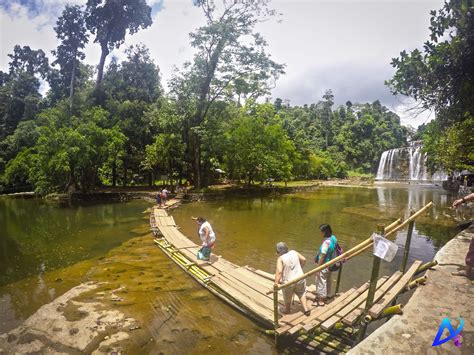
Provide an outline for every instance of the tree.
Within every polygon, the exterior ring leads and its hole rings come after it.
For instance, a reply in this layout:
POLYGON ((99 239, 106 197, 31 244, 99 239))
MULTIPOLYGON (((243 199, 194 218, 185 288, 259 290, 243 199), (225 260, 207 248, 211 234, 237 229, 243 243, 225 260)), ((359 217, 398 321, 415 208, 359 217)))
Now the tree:
POLYGON ((149 49, 143 44, 128 47, 125 51, 127 59, 120 63, 117 62, 116 58, 113 58, 104 77, 103 86, 104 91, 108 100, 113 99, 121 101, 127 100, 134 101, 141 101, 147 103, 151 103, 157 100, 162 93, 159 68, 150 57, 149 49))
POLYGON ((231 129, 226 133, 227 141, 227 147, 225 157, 227 169, 232 177, 245 180, 249 186, 254 181, 259 181, 263 182, 265 179, 272 178, 288 181, 292 176, 293 162, 296 155, 296 151, 294 145, 289 139, 282 127, 272 119, 266 120, 269 114, 274 115, 272 104, 254 105, 249 104, 239 110, 239 115, 231 124, 231 129))
MULTIPOLYGON (((145 157, 145 147, 153 142, 153 136, 156 131, 152 132, 145 118, 145 114, 153 103, 159 98, 162 92, 160 81, 159 69, 150 57, 148 49, 144 45, 130 46, 126 51, 127 59, 120 63, 113 57, 102 82, 102 91, 105 99, 104 106, 111 114, 111 125, 117 125, 128 138, 126 143, 122 179, 123 184, 128 183, 130 170, 136 177, 143 175, 141 169, 141 163, 145 157)), ((115 166, 112 171, 114 186, 117 180, 117 170, 115 166)))
POLYGON ((181 141, 180 137, 174 134, 170 134, 162 133, 155 136, 155 140, 152 145, 147 145, 145 159, 142 163, 143 168, 151 172, 152 174, 151 184, 153 184, 156 178, 156 174, 159 172, 169 176, 171 181, 175 178, 178 179, 182 169, 183 162, 182 157, 184 156, 185 144, 181 141))
MULTIPOLYGON (((447 0, 442 9, 431 11, 430 39, 424 43, 423 51, 416 49, 409 53, 402 51, 399 57, 393 59, 391 64, 396 70, 393 78, 386 83, 394 94, 400 94, 410 96, 419 101, 423 109, 433 109, 436 114, 436 122, 430 126, 429 135, 423 135, 425 149, 428 153, 428 161, 432 171, 441 167, 452 169, 453 165, 448 160, 465 162, 461 164, 454 164, 454 166, 466 165, 466 155, 460 150, 459 155, 446 147, 446 142, 452 139, 454 144, 459 138, 464 137, 461 141, 472 142, 469 137, 471 133, 467 131, 453 132, 464 126, 464 122, 471 120, 474 115, 474 5, 472 0, 447 0)), ((466 148, 474 152, 474 145, 466 148)), ((474 165, 472 159, 468 165, 474 165)))
POLYGON ((251 1, 224 1, 220 8, 211 0, 199 0, 194 3, 203 10, 207 23, 191 34, 191 45, 198 50, 192 63, 186 63, 182 73, 171 83, 172 91, 176 97, 183 96, 180 90, 185 89, 191 92, 190 98, 194 104, 188 127, 189 131, 188 151, 192 157, 193 175, 193 182, 195 187, 200 188, 203 182, 203 173, 201 165, 201 138, 199 134, 199 127, 204 121, 211 107, 217 100, 225 98, 231 99, 256 98, 268 92, 270 87, 283 71, 283 65, 275 63, 265 51, 266 42, 260 34, 254 31, 256 24, 274 15, 275 11, 269 10, 265 2, 251 1))
POLYGON ((61 42, 57 49, 51 52, 58 58, 51 64, 60 66, 61 88, 64 93, 61 96, 66 98, 65 89, 69 87, 69 93, 70 107, 72 107, 72 100, 74 92, 75 79, 77 75, 80 75, 79 66, 79 61, 85 58, 83 50, 88 41, 88 34, 86 30, 86 26, 84 14, 81 10, 80 6, 76 5, 74 6, 66 5, 61 16, 58 19, 54 28, 57 37, 61 42))
POLYGON ((10 77, 14 78, 23 73, 26 73, 31 76, 40 75, 44 79, 46 78, 49 70, 49 63, 47 58, 44 53, 41 49, 37 50, 32 50, 29 46, 25 46, 21 47, 19 45, 15 45, 14 50, 12 54, 8 54, 11 60, 9 63, 9 71, 10 77))
POLYGON ((2 73, 1 78, 0 97, 2 98, 0 106, 0 139, 12 134, 21 120, 32 119, 38 111, 38 107, 41 96, 39 92, 40 83, 39 78, 46 79, 49 69, 48 59, 42 50, 33 50, 28 46, 21 47, 17 44, 14 48, 13 53, 7 55, 12 59, 9 63, 9 74, 2 73))
POLYGON ((103 109, 96 107, 82 112, 79 117, 71 116, 65 106, 60 105, 44 111, 40 114, 38 128, 39 136, 34 146, 23 151, 6 165, 6 176, 10 183, 25 180, 33 184, 35 190, 41 193, 73 191, 80 189, 86 192, 98 184, 100 169, 113 157, 120 156, 126 137, 115 128, 104 128, 107 121, 107 114, 103 109), (30 161, 35 164, 24 164, 30 161))
POLYGON ((96 84, 96 90, 102 81, 105 60, 110 51, 115 47, 119 48, 124 41, 127 30, 131 34, 135 33, 141 28, 146 28, 152 24, 151 13, 151 8, 147 5, 145 0, 88 0, 86 6, 86 25, 90 32, 96 36, 94 42, 100 44, 101 48, 101 56, 98 69, 96 84))
POLYGON ((323 108, 322 113, 322 120, 325 133, 325 139, 326 149, 328 149, 329 145, 329 138, 332 134, 331 129, 332 107, 334 103, 334 94, 333 96, 332 90, 327 90, 323 96, 324 100, 322 104, 323 108))

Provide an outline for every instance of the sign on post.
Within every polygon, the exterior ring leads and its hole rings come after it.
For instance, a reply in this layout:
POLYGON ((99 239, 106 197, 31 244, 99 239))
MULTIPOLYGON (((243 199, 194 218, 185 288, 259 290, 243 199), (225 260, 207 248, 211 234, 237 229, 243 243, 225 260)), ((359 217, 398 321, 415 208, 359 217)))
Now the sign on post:
POLYGON ((373 233, 371 237, 374 242, 373 247, 374 245, 374 255, 390 263, 394 258, 396 254, 398 249, 398 245, 385 238, 377 233, 373 233))

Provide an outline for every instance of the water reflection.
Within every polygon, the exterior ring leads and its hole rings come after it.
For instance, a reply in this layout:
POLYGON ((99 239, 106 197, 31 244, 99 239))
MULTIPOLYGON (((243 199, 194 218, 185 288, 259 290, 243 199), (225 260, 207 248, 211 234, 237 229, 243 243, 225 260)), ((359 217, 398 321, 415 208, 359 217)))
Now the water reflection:
POLYGON ((54 203, 47 203, 41 200, 29 200, 0 198, 0 285, 6 284, 22 278, 69 265, 75 262, 103 254, 123 241, 133 236, 129 231, 142 223, 143 210, 149 206, 146 202, 139 201, 123 204, 119 203, 79 205, 66 208, 61 207, 54 203))

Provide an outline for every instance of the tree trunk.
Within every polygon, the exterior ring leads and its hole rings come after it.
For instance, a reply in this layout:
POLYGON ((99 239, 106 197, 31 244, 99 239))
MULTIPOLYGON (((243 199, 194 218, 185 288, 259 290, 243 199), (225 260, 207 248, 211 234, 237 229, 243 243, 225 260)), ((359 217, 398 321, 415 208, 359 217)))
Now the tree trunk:
POLYGON ((123 186, 125 187, 127 184, 127 166, 126 162, 124 162, 124 166, 123 167, 124 171, 123 176, 123 186))
POLYGON ((95 89, 96 90, 98 89, 103 77, 103 73, 104 69, 105 61, 106 58, 109 53, 109 51, 107 43, 103 44, 101 44, 101 48, 102 50, 99 64, 98 68, 98 72, 97 77, 95 89))
POLYGON ((71 112, 72 110, 73 103, 74 85, 75 78, 76 62, 76 53, 75 53, 73 61, 73 65, 71 74, 70 87, 70 92, 69 96, 70 104, 69 103, 71 112))
POLYGON ((66 186, 65 191, 66 193, 70 194, 74 193, 78 191, 78 188, 76 180, 73 171, 74 171, 74 167, 70 170, 68 182, 66 186))
MULTIPOLYGON (((202 82, 199 89, 199 96, 196 113, 192 122, 191 127, 199 127, 205 117, 209 107, 205 108, 208 103, 208 95, 211 83, 216 71, 219 60, 226 43, 226 36, 223 36, 217 45, 215 50, 210 57, 208 69, 206 76, 202 82)), ((200 188, 203 186, 201 173, 200 158, 200 140, 196 133, 190 133, 193 137, 193 145, 192 160, 194 180, 194 184, 195 188, 200 188)))
POLYGON ((116 185, 116 179, 117 175, 116 168, 116 162, 114 159, 112 166, 112 186, 115 187, 116 185))
POLYGON ((193 157, 192 162, 193 172, 194 188, 199 189, 202 187, 201 175, 200 156, 200 141, 198 136, 196 133, 192 133, 192 141, 193 157))

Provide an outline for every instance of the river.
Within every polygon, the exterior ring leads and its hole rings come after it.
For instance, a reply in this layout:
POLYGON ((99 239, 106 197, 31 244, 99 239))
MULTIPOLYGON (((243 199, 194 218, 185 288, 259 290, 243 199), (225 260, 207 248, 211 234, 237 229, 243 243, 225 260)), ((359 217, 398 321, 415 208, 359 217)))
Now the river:
MULTIPOLYGON (((122 346, 127 351, 175 353, 193 352, 198 353, 225 349, 229 352, 271 353, 275 351, 271 338, 261 333, 258 326, 221 302, 186 275, 155 246, 149 233, 148 214, 143 213, 150 205, 143 201, 65 206, 33 199, 29 200, 0 198, 0 333, 7 332, 17 326, 44 304, 49 302, 77 284, 89 280, 107 283, 109 288, 126 287, 125 303, 110 303, 110 307, 118 307, 129 316, 138 320, 142 326, 122 346)), ((431 260, 437 250, 455 235, 456 220, 473 210, 452 211, 449 207, 454 197, 438 187, 427 185, 405 185, 385 184, 371 188, 353 187, 323 187, 315 192, 260 198, 233 198, 224 200, 184 204, 171 212, 184 234, 197 242, 196 225, 190 216, 204 216, 212 223, 218 237, 215 252, 240 265, 249 265, 273 273, 276 258, 274 245, 281 240, 310 259, 305 270, 311 269, 315 251, 321 241, 318 226, 322 223, 330 223, 343 248, 348 249, 368 237, 381 224, 387 225, 399 217, 408 217, 410 209, 418 209, 432 200, 436 207, 416 222, 409 260, 431 260)), ((361 284, 370 277, 371 255, 368 251, 350 262, 350 268, 345 266, 341 286, 342 291, 361 284)), ((401 246, 394 261, 382 263, 381 275, 399 269, 405 233, 400 231, 394 241, 401 246)))

